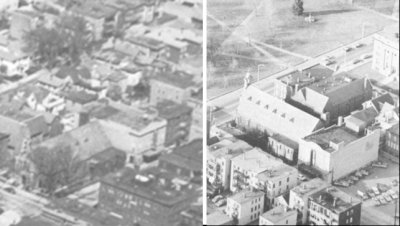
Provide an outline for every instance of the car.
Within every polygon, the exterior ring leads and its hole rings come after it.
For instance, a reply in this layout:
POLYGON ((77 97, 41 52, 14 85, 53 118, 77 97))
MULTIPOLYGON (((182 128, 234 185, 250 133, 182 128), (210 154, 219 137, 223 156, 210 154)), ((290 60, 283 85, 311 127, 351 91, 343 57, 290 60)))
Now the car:
POLYGON ((371 58, 373 56, 370 54, 363 54, 363 56, 362 54, 360 58, 363 60, 371 58))
POLYGON ((380 198, 379 196, 379 201, 383 204, 387 204, 388 203, 385 198, 381 196, 380 198))
POLYGON ((368 190, 367 193, 369 196, 375 199, 376 199, 375 196, 376 196, 374 192, 372 190, 368 190))
POLYGON ((367 176, 369 175, 369 172, 367 170, 363 169, 359 171, 364 175, 367 176))
POLYGON ((215 203, 219 201, 219 200, 224 198, 222 197, 224 196, 219 195, 215 196, 212 200, 213 203, 215 203))
POLYGON ((9 193, 14 194, 16 194, 16 192, 14 188, 10 187, 7 187, 3 189, 9 193))
POLYGON ((398 186, 399 183, 397 179, 395 179, 392 181, 392 185, 395 187, 398 186))
POLYGON ((383 195, 384 199, 388 202, 391 202, 392 200, 391 196, 387 194, 385 194, 383 195))
POLYGON ((360 179, 359 178, 353 175, 352 175, 348 177, 350 178, 350 179, 356 182, 360 179))
POLYGON ((371 188, 373 192, 374 192, 376 196, 380 195, 380 192, 377 187, 373 187, 371 188))
POLYGON ((328 66, 334 63, 335 63, 335 62, 331 60, 327 60, 325 59, 322 64, 325 66, 328 66))
POLYGON ((226 199, 220 199, 216 204, 216 206, 220 207, 226 204, 226 199))
POLYGON ((360 62, 360 60, 358 59, 354 59, 352 62, 352 64, 356 64, 360 62))
POLYGON ((298 179, 301 181, 306 181, 307 179, 304 175, 300 174, 298 174, 298 179))
POLYGON ((342 49, 346 52, 352 51, 350 50, 353 48, 350 47, 345 47, 342 49))
POLYGON ((365 175, 360 172, 362 171, 356 171, 354 174, 356 177, 361 178, 365 175))
POLYGON ((387 163, 381 162, 375 162, 377 163, 372 163, 372 166, 379 168, 387 168, 388 164, 387 166, 387 163))
POLYGON ((334 185, 339 186, 345 187, 349 187, 350 184, 346 181, 341 181, 343 180, 334 182, 334 185))
POLYGON ((365 45, 362 43, 357 43, 353 46, 356 48, 359 48, 365 45))

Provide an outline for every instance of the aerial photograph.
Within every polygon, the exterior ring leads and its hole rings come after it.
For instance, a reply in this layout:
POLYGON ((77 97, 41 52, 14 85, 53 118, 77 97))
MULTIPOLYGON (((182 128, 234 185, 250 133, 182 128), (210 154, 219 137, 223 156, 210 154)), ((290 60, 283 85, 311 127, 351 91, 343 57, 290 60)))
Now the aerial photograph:
POLYGON ((203 0, 0 0, 0 226, 195 226, 203 224, 203 0))
POLYGON ((206 151, 206 214, 206 224, 211 225, 399 225, 399 0, 208 0, 206 16, 207 38, 205 71, 207 76, 206 151))

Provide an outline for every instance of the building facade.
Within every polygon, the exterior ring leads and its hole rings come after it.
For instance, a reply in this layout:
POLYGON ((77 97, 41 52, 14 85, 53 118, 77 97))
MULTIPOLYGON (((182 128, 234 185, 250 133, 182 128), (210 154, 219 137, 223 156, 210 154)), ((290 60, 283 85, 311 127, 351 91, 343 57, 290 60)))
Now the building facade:
POLYGON ((244 190, 232 196, 227 198, 226 214, 231 217, 237 220, 237 225, 245 225, 258 219, 259 219, 260 215, 264 212, 264 193, 259 191, 244 190))

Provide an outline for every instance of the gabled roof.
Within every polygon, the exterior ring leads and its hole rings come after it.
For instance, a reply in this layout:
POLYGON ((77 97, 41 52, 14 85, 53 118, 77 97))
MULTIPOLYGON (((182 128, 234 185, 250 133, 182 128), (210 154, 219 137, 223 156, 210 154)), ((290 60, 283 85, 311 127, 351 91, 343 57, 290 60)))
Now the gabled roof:
POLYGON ((385 94, 379 96, 375 98, 368 101, 366 102, 370 102, 378 112, 380 111, 383 104, 386 103, 393 105, 394 105, 394 101, 392 97, 389 93, 385 93, 385 94))
POLYGON ((253 86, 248 86, 243 92, 240 99, 238 109, 238 115, 252 120, 256 120, 261 126, 269 129, 279 134, 284 135, 289 138, 296 141, 300 138, 310 134, 322 126, 322 122, 317 118, 265 92, 253 86))

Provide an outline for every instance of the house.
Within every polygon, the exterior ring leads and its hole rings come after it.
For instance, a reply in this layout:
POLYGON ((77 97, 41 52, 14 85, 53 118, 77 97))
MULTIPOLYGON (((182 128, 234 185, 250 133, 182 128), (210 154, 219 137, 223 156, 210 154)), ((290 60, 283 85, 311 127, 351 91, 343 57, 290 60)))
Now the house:
POLYGON ((288 207, 278 206, 262 214, 259 219, 259 225, 296 225, 297 216, 297 212, 296 210, 288 209, 288 207))
POLYGON ((72 80, 67 79, 63 79, 56 76, 51 72, 46 70, 43 70, 38 78, 37 83, 40 86, 54 93, 58 93, 59 92, 69 84, 72 84, 72 80))
POLYGON ((282 77, 278 78, 275 82, 274 92, 277 97, 285 100, 292 105, 322 120, 326 126, 331 125, 336 122, 339 116, 347 116, 353 111, 361 109, 363 103, 372 98, 372 86, 370 82, 367 78, 357 79, 353 79, 351 76, 344 72, 336 74, 331 70, 319 65, 302 71, 298 71, 282 77))
POLYGON ((250 190, 243 190, 227 198, 227 203, 225 211, 227 215, 234 219, 233 222, 238 225, 245 225, 258 219, 263 212, 264 214, 264 193, 260 191, 250 190))
POLYGON ((158 112, 159 116, 167 121, 166 133, 165 138, 165 146, 168 146, 181 143, 188 140, 189 135, 190 131, 191 123, 192 108, 191 108, 185 104, 178 104, 170 100, 166 100, 161 102, 157 103, 156 108, 158 112))
POLYGON ((122 220, 124 225, 133 223, 143 225, 175 225, 176 221, 180 219, 180 215, 183 210, 187 210, 195 197, 195 188, 189 184, 183 183, 178 179, 174 179, 172 175, 163 173, 155 168, 143 171, 136 171, 130 168, 126 168, 116 173, 106 176, 101 182, 99 196, 99 204, 104 210, 113 212, 122 220))
POLYGON ((369 107, 364 109, 353 112, 348 116, 344 118, 344 121, 347 128, 349 128, 358 133, 364 133, 366 128, 375 123, 375 119, 378 115, 378 112, 373 107, 369 107))
POLYGON ((393 79, 398 81, 399 79, 399 36, 398 23, 393 25, 392 25, 385 28, 381 31, 374 35, 374 47, 372 64, 372 68, 382 74, 389 77, 393 77, 393 79))
POLYGON ((319 130, 312 134, 301 139, 299 143, 299 154, 298 161, 319 170, 327 181, 333 181, 345 176, 361 168, 378 159, 378 155, 380 134, 380 130, 375 130, 370 133, 364 134, 366 133, 360 134, 349 129, 342 124, 343 122, 333 126, 319 130))
POLYGON ((230 188, 231 168, 231 159, 243 153, 252 149, 252 147, 245 142, 241 140, 231 140, 225 139, 211 145, 207 149, 207 169, 206 173, 207 179, 210 183, 218 185, 219 184, 226 190, 230 188))
POLYGON ((298 211, 296 225, 308 225, 309 212, 309 197, 315 193, 330 186, 330 184, 326 182, 319 178, 315 178, 311 180, 303 182, 297 186, 291 189, 289 199, 289 208, 295 209, 298 211))
POLYGON ((160 73, 154 78, 150 82, 151 89, 150 90, 150 104, 155 105, 164 100, 169 100, 173 101, 177 103, 184 103, 190 98, 191 94, 191 90, 194 85, 195 87, 195 83, 192 79, 192 76, 182 72, 176 71, 174 72, 166 72, 160 73))
POLYGON ((61 93, 60 95, 65 99, 65 108, 70 111, 77 112, 81 112, 85 105, 97 100, 99 95, 95 94, 89 93, 83 90, 78 91, 74 90, 69 90, 71 91, 66 91, 61 93))
POLYGON ((359 225, 361 216, 361 208, 362 204, 361 200, 357 199, 335 187, 332 186, 315 193, 309 197, 309 215, 308 222, 312 225, 359 225))
POLYGON ((288 193, 291 189, 297 185, 297 180, 298 172, 296 168, 286 165, 279 159, 257 148, 250 150, 231 159, 231 167, 230 190, 233 192, 252 187, 260 190, 265 193, 265 204, 264 209, 269 210, 275 203, 275 199, 281 195, 288 193))
POLYGON ((173 173, 178 177, 185 179, 188 179, 201 176, 202 174, 202 139, 191 141, 191 142, 185 145, 176 148, 170 153, 160 156, 159 161, 159 168, 168 172, 173 173))
POLYGON ((17 75, 23 75, 28 68, 30 67, 31 63, 30 54, 22 50, 22 44, 18 41, 13 40, 8 42, 8 40, 4 43, 0 43, 0 66, 3 68, 4 72, 1 72, 7 77, 11 77, 17 75))
POLYGON ((296 142, 301 138, 308 135, 324 126, 320 119, 293 106, 280 99, 277 98, 261 90, 254 86, 250 85, 241 94, 237 111, 236 122, 238 126, 246 129, 247 130, 255 130, 261 132, 266 132, 269 134, 280 134, 296 142))

